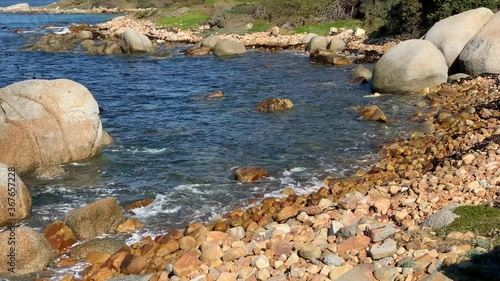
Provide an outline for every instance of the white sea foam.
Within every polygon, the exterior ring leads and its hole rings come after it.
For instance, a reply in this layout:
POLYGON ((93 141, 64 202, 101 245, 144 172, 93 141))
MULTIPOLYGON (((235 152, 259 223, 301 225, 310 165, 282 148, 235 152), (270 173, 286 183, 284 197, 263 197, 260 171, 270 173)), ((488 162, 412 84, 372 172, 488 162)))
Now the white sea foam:
POLYGON ((145 207, 133 209, 133 211, 138 219, 152 217, 154 217, 160 214, 172 214, 177 212, 182 208, 179 205, 172 207, 173 203, 169 200, 168 195, 158 194, 155 199, 153 203, 145 207))
POLYGON ((203 187, 210 186, 209 184, 188 184, 184 185, 181 185, 174 187, 174 190, 183 192, 187 192, 197 194, 207 194, 207 191, 199 189, 199 187, 203 187))

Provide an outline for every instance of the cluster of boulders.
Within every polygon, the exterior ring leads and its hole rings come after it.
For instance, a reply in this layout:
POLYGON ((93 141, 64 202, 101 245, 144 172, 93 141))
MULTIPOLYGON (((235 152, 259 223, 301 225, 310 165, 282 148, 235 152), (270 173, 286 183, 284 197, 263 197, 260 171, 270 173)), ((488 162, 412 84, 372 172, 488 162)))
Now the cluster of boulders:
POLYGON ((222 40, 217 36, 212 35, 205 38, 186 51, 186 55, 193 56, 207 55, 211 52, 217 56, 229 56, 240 55, 246 53, 246 47, 241 42, 228 40, 222 40))
POLYGON ((79 45, 83 51, 89 54, 96 55, 136 54, 137 53, 147 53, 156 58, 167 58, 172 57, 172 52, 155 48, 152 42, 147 36, 129 28, 121 34, 119 42, 111 39, 94 40, 101 37, 88 30, 84 30, 62 34, 50 33, 44 35, 34 44, 23 47, 26 50, 39 50, 49 52, 66 52, 73 51, 79 45))
POLYGON ((479 8, 455 15, 437 22, 422 39, 416 39, 405 41, 391 49, 376 63, 373 76, 373 91, 388 93, 401 93, 414 92, 420 89, 440 84, 446 82, 449 74, 464 73, 472 75, 477 75, 487 73, 500 73, 500 64, 497 58, 500 57, 500 39, 498 31, 500 20, 500 12, 495 14, 487 8, 479 8))

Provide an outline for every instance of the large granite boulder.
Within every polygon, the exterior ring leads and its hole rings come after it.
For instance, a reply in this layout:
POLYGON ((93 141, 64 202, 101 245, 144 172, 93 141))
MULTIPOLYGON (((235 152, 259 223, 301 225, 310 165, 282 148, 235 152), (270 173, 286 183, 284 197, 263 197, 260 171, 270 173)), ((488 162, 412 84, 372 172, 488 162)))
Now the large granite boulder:
POLYGON ((120 44, 123 53, 143 53, 148 52, 152 50, 152 43, 148 37, 130 28, 125 30, 121 37, 120 44))
POLYGON ((220 40, 218 36, 217 36, 212 35, 205 38, 201 41, 201 47, 203 47, 211 49, 215 47, 215 46, 220 40))
POLYGON ((66 215, 64 223, 69 227, 80 240, 88 240, 103 234, 113 232, 119 224, 121 224, 125 219, 122 209, 118 204, 115 198, 111 197, 107 197, 83 207, 71 211, 66 215))
POLYGON ((311 38, 306 47, 306 51, 310 53, 314 52, 316 49, 325 50, 327 49, 329 44, 329 40, 325 37, 321 36, 315 36, 311 38))
POLYGON ((465 46, 459 56, 458 61, 459 67, 461 71, 471 75, 476 75, 484 73, 500 73, 500 12, 496 12, 491 18, 465 46))
POLYGON ((451 66, 467 43, 484 25, 493 15, 492 11, 486 8, 477 8, 479 9, 470 10, 444 19, 434 24, 432 28, 428 31, 424 37, 424 39, 433 43, 444 55, 447 65, 451 66))
POLYGON ((303 44, 308 44, 313 37, 318 36, 317 34, 313 33, 309 33, 305 35, 304 36, 301 42, 303 44))
POLYGON ((240 55, 246 53, 246 49, 244 45, 242 43, 234 41, 224 40, 219 42, 213 47, 213 51, 216 56, 227 56, 240 55))
POLYGON ((102 127, 97 103, 88 89, 78 83, 64 79, 55 80, 28 80, 12 84, 4 88, 0 88, 0 141, 0 162, 13 167, 20 173, 36 167, 56 165, 62 163, 85 159, 99 154, 104 146, 112 141, 102 127))
POLYGON ((442 53, 430 41, 424 40, 413 39, 402 42, 385 53, 375 65, 372 80, 372 84, 374 91, 386 93, 402 93, 413 92, 423 88, 447 82, 448 72, 448 67, 442 53))
POLYGON ((55 259, 57 254, 48 241, 39 233, 28 227, 18 227, 10 226, 4 232, 0 233, 0 263, 0 276, 19 276, 33 273, 41 271, 45 269, 47 265, 55 259))
POLYGON ((1 163, 0 164, 0 202, 2 202, 0 205, 0 226, 4 226, 15 223, 30 217, 32 204, 32 200, 28 190, 21 179, 13 169, 1 163))

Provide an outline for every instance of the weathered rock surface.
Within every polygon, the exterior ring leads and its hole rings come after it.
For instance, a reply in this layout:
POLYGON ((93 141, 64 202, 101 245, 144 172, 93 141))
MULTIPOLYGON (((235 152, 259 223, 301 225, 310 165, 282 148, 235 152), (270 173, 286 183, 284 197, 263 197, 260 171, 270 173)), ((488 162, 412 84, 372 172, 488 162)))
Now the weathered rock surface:
POLYGON ((213 51, 216 56, 229 56, 240 55, 246 53, 246 49, 244 45, 242 43, 234 41, 224 40, 219 42, 213 47, 213 51))
POLYGON ((289 110, 293 108, 293 104, 290 99, 284 99, 272 97, 264 100, 260 102, 257 106, 257 111, 262 112, 268 112, 268 113, 272 112, 285 111, 289 110))
POLYGON ((313 37, 318 36, 317 34, 313 33, 309 33, 305 35, 304 36, 301 42, 303 44, 308 44, 313 37))
POLYGON ((260 179, 268 176, 268 172, 264 169, 260 167, 256 166, 247 166, 239 168, 238 169, 234 171, 235 176, 237 181, 239 181, 243 183, 250 183, 256 181, 260 179))
POLYGON ((424 37, 424 39, 433 43, 444 55, 447 65, 451 66, 455 61, 466 44, 484 25, 493 15, 492 11, 486 8, 477 8, 479 9, 470 10, 444 19, 434 24, 432 28, 428 31, 424 37))
POLYGON ((32 202, 31 196, 27 188, 17 173, 6 165, 0 162, 0 202, 2 202, 0 205, 0 226, 4 226, 20 222, 21 221, 30 218, 31 214, 32 202))
POLYGON ((66 216, 65 223, 75 234, 80 240, 87 240, 102 234, 113 232, 117 226, 125 220, 121 207, 118 204, 115 198, 111 197, 107 197, 83 207, 70 211, 66 216))
POLYGON ((134 30, 129 28, 130 29, 126 29, 122 35, 119 45, 124 53, 144 53, 148 52, 152 50, 152 43, 148 37, 134 30))
POLYGON ((5 276, 18 276, 38 272, 44 270, 48 264, 54 260, 56 256, 56 252, 48 241, 41 234, 30 228, 22 226, 23 227, 8 227, 5 232, 0 233, 0 257, 0 275, 5 276), (13 240, 15 244, 12 243, 13 240))
POLYGON ((127 245, 123 242, 115 239, 109 238, 103 238, 99 239, 94 239, 78 245, 74 246, 70 251, 70 257, 78 259, 82 259, 86 257, 89 253, 94 252, 99 252, 111 254, 111 255, 119 251, 121 248, 127 245))
POLYGON ((59 254, 62 254, 68 252, 70 247, 78 241, 72 230, 61 221, 55 221, 47 226, 43 231, 43 235, 59 254))
POLYGON ((458 58, 459 70, 471 75, 477 75, 485 73, 500 73, 500 12, 497 12, 467 43, 461 52, 458 58))
POLYGON ((349 59, 344 56, 337 54, 337 52, 330 50, 326 50, 317 48, 310 55, 311 62, 316 63, 322 64, 339 65, 348 65, 352 64, 352 60, 349 59))
POLYGON ((430 41, 413 39, 402 42, 385 53, 382 57, 376 64, 373 72, 372 83, 374 91, 385 93, 401 93, 414 92, 426 87, 428 87, 447 82, 448 67, 443 55, 430 41))
POLYGON ((346 44, 345 44, 344 40, 337 38, 332 38, 329 43, 327 48, 328 50, 333 51, 337 53, 341 53, 345 48, 346 44))
POLYGON ((15 83, 0 89, 1 102, 0 123, 0 161, 16 168, 20 173, 36 167, 47 166, 89 158, 100 153, 103 147, 111 141, 103 129, 99 115, 99 108, 91 93, 82 85, 66 79, 59 79, 55 80, 31 80, 15 83))
POLYGON ((306 51, 310 53, 311 53, 318 49, 325 50, 329 47, 328 46, 329 42, 327 38, 322 36, 315 36, 311 38, 306 47, 306 51))
POLYGON ((358 112, 358 113, 364 120, 373 121, 377 121, 386 123, 387 122, 387 118, 386 116, 380 108, 376 105, 372 105, 361 108, 358 112))
POLYGON ((217 36, 212 35, 205 38, 201 41, 201 46, 202 48, 206 48, 211 49, 215 47, 216 45, 220 40, 221 39, 217 36))

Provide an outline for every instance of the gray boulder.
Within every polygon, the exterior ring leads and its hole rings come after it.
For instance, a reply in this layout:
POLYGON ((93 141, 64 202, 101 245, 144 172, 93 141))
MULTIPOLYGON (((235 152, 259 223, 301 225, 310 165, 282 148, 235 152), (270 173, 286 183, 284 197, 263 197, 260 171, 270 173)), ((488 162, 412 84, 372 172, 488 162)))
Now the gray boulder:
POLYGON ((372 78, 372 74, 371 70, 366 67, 362 65, 359 65, 351 70, 353 79, 359 78, 362 77, 366 79, 368 81, 372 78))
POLYGON ((0 88, 0 104, 3 110, 0 111, 0 162, 15 167, 18 172, 23 172, 33 168, 50 166, 85 159, 99 154, 104 146, 112 141, 102 128, 97 102, 87 88, 78 83, 64 79, 55 80, 29 80, 15 83, 4 88, 0 88))
POLYGON ((306 47, 306 51, 310 53, 314 52, 317 49, 322 49, 326 50, 328 47, 329 42, 327 38, 322 36, 315 36, 313 37, 312 37, 306 47))
POLYGON ((67 214, 64 222, 75 234, 79 240, 85 240, 91 239, 102 234, 113 232, 117 226, 125 220, 121 207, 118 204, 115 198, 111 197, 107 197, 83 207, 72 210, 67 214))
POLYGON ((484 73, 500 73, 500 12, 497 12, 474 36, 465 46, 461 52, 458 59, 459 69, 464 72, 471 75, 478 75, 484 73))
POLYGON ((330 50, 334 51, 337 53, 339 53, 343 51, 346 45, 344 41, 341 39, 336 38, 332 38, 329 43, 327 49, 330 50))
POLYGON ((56 252, 45 237, 31 228, 22 226, 23 227, 8 227, 5 232, 0 233, 0 257, 0 276, 19 276, 38 272, 44 270, 57 256, 56 252), (10 247, 12 239, 15 239, 15 251, 10 247))
POLYGON ((25 49, 29 50, 51 52, 67 52, 73 50, 76 46, 76 39, 77 39, 75 34, 62 34, 48 33, 41 37, 38 42, 32 45, 25 47, 25 49))
POLYGON ((103 238, 99 239, 94 239, 81 244, 79 244, 71 248, 70 252, 70 256, 77 259, 81 259, 86 257, 89 253, 94 252, 98 252, 107 253, 111 255, 117 252, 126 245, 124 242, 115 239, 109 238, 103 238))
POLYGON ((121 37, 120 44, 123 53, 142 53, 149 52, 152 48, 152 43, 148 37, 134 30, 129 28, 129 29, 125 30, 121 37))
POLYGON ((227 56, 240 55, 246 53, 246 49, 244 45, 242 43, 234 41, 222 40, 224 41, 220 41, 214 46, 213 51, 216 56, 227 56))
POLYGON ((309 33, 305 35, 304 36, 301 43, 304 44, 308 44, 313 37, 318 36, 317 34, 313 33, 309 33))
POLYGON ((201 41, 201 45, 200 48, 202 47, 206 47, 211 49, 215 47, 216 44, 220 41, 219 37, 212 35, 205 38, 201 41))
POLYGON ((479 9, 470 10, 444 19, 434 24, 432 28, 428 31, 424 37, 424 39, 433 43, 444 55, 447 65, 451 66, 467 43, 484 25, 493 15, 492 11, 486 8, 477 8, 479 9))
POLYGON ((372 80, 373 91, 385 93, 402 93, 413 92, 423 88, 447 82, 448 67, 443 55, 430 41, 414 39, 402 42, 385 53, 375 65, 372 80))

